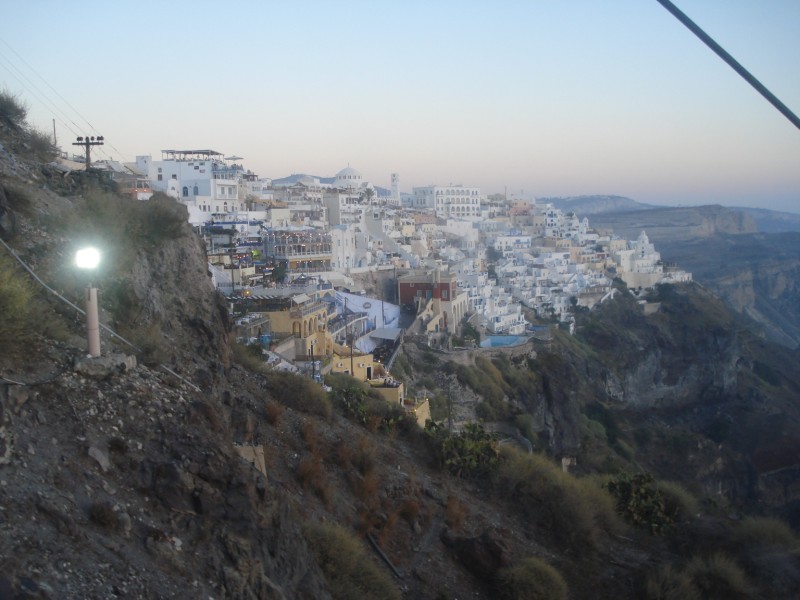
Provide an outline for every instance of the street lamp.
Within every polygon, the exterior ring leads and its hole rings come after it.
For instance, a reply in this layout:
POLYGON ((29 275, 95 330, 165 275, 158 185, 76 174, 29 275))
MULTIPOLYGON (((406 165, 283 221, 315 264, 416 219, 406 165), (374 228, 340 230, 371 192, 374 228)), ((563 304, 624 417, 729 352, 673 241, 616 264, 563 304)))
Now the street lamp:
MULTIPOLYGON (((89 357, 100 357, 100 347, 99 320, 98 313, 97 288, 93 287, 90 280, 86 292, 86 308, 87 330, 89 357)), ((100 254, 98 250, 90 247, 82 249, 77 251, 75 261, 78 268, 85 269, 92 271, 97 267, 100 261, 100 254)))

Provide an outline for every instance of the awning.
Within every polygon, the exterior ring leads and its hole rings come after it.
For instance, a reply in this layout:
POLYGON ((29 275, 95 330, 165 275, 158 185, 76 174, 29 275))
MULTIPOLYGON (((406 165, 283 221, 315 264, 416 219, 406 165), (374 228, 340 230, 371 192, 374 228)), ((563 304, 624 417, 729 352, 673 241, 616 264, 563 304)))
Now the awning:
POLYGON ((402 332, 402 328, 379 328, 369 334, 369 337, 378 339, 394 341, 398 339, 402 332))

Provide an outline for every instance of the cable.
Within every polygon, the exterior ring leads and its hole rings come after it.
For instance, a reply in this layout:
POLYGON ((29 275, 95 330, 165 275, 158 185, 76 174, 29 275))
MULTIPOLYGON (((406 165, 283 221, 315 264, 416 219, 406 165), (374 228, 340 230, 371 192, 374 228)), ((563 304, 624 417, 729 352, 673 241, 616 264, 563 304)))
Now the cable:
POLYGON ((800 130, 800 119, 773 94, 707 34, 687 16, 668 0, 656 0, 672 14, 732 68, 800 130))
MULTIPOLYGON (((6 249, 17 261, 41 286, 84 316, 86 312, 46 284, 19 256, 1 237, 0 242, 6 249)), ((121 336, 105 325, 100 323, 100 327, 114 337, 127 345, 137 352, 142 350, 121 336)), ((159 366, 188 385, 197 392, 201 391, 199 387, 184 377, 176 373, 165 365, 161 363, 159 366)), ((32 385, 5 379, 0 378, 11 383, 21 385, 32 385)), ((51 380, 55 377, 35 383, 43 383, 51 380)))
MULTIPOLYGON (((45 107, 58 113, 80 131, 84 129, 72 119, 32 81, 24 74, 20 68, 13 64, 10 58, 0 53, 0 58, 8 62, 14 70, 34 88, 35 92, 26 86, 13 71, 4 65, 7 70, 33 95, 37 97, 45 107)), ((4 40, 0 39, 3 44, 35 75, 64 103, 81 119, 88 125, 89 129, 98 134, 98 130, 45 79, 9 44, 4 40)), ((86 135, 73 129, 65 122, 60 119, 62 125, 74 135, 86 135)), ((123 159, 126 155, 110 143, 106 143, 123 159)), ((111 156, 100 148, 99 153, 112 161, 111 156)))

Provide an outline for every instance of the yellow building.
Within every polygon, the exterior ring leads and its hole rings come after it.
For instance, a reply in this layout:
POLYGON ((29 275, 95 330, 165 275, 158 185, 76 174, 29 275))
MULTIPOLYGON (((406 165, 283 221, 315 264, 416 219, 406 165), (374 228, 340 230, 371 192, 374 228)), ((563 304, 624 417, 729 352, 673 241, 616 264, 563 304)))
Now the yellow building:
POLYGON ((332 354, 330 372, 335 373, 344 373, 349 374, 361 381, 368 381, 384 373, 383 366, 379 363, 375 363, 371 353, 364 353, 338 344, 334 344, 332 354))

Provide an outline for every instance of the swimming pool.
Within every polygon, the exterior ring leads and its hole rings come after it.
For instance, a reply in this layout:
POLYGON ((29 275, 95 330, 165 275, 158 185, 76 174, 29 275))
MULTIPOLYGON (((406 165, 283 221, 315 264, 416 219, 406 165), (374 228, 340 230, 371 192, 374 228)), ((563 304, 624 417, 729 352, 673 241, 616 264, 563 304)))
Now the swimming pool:
POLYGON ((480 346, 482 348, 492 348, 507 347, 521 344, 527 341, 527 337, 512 335, 491 335, 485 337, 485 339, 481 341, 480 346))

